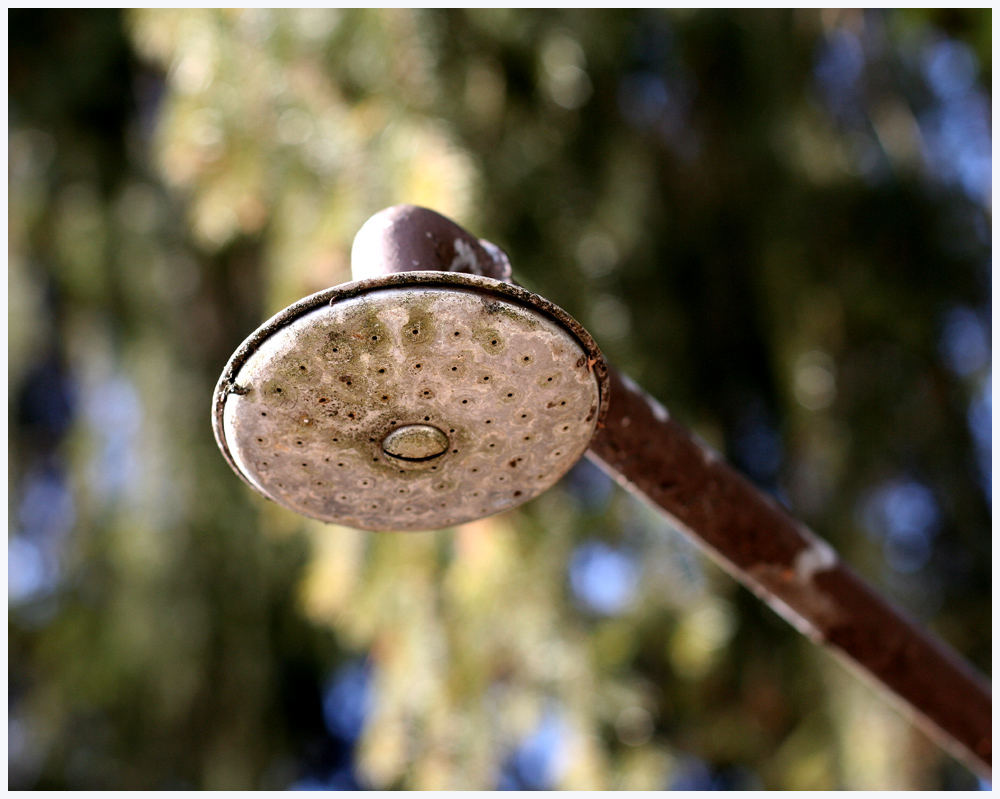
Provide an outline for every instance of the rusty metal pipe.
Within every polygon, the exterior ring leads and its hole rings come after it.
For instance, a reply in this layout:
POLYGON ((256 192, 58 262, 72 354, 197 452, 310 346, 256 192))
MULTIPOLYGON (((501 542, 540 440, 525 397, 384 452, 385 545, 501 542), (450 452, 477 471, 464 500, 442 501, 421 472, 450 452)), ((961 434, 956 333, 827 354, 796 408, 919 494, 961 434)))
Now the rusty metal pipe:
MULTIPOLYGON (((664 407, 627 378, 610 369, 610 407, 590 445, 588 457, 626 488, 660 509, 678 527, 705 549, 720 565, 810 639, 826 647, 883 688, 910 710, 917 723, 946 749, 986 778, 991 776, 991 689, 989 683, 944 643, 906 618, 841 561, 833 549, 737 472, 675 420, 664 407)), ((395 206, 376 215, 359 232, 351 255, 355 278, 417 270, 463 271, 510 282, 510 265, 505 255, 492 244, 477 239, 440 214, 412 206, 395 206)))
POLYGON ((664 407, 625 377, 611 369, 610 407, 603 426, 592 439, 588 456, 628 490, 660 508, 676 526, 705 548, 716 562, 815 643, 822 644, 908 705, 919 725, 949 751, 985 777, 991 774, 991 692, 989 684, 949 647, 905 617, 841 561, 833 549, 721 459, 719 455, 670 417, 664 407))

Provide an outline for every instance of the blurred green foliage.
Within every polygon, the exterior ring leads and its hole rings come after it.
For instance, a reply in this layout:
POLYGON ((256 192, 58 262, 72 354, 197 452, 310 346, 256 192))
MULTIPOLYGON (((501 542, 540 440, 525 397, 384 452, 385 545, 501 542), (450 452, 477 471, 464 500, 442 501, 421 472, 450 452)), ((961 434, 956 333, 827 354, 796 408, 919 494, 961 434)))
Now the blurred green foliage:
POLYGON ((593 332, 608 356, 844 553, 877 585, 987 672, 990 665, 990 11, 334 11, 9 11, 9 785, 13 788, 266 788, 310 785, 427 788, 927 788, 975 786, 975 779, 917 732, 878 694, 785 625, 656 516, 584 464, 551 492, 517 511, 437 534, 373 535, 302 520, 254 495, 227 469, 212 439, 207 413, 213 384, 231 351, 266 317, 303 295, 348 279, 350 238, 371 213, 401 201, 431 206, 507 250, 520 281, 566 308, 593 332))

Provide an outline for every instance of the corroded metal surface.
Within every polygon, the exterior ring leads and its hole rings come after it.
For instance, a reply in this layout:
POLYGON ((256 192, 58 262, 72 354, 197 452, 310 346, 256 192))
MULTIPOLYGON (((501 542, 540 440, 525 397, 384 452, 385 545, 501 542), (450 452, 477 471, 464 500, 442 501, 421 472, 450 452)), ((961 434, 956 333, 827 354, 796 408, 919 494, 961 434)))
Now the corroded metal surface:
POLYGON ((605 402, 602 393, 603 362, 588 335, 583 339, 546 304, 521 289, 487 278, 465 275, 410 273, 348 284, 308 298, 269 322, 238 351, 216 390, 216 434, 232 465, 258 491, 292 510, 319 519, 371 530, 435 529, 499 512, 539 495, 563 475, 586 450, 605 402), (393 432, 424 425, 446 436, 448 450, 435 457, 429 451, 412 458, 393 450, 393 432))
POLYGON ((988 776, 992 751, 990 684, 944 643, 925 632, 885 601, 840 560, 834 550, 753 485, 671 417, 665 408, 628 379, 611 369, 611 404, 603 425, 592 440, 588 455, 630 491, 660 508, 680 528, 714 556, 718 563, 812 640, 829 647, 910 707, 919 723, 956 756, 988 776))
POLYGON ((509 282, 509 264, 502 252, 428 209, 397 205, 378 214, 359 233, 352 258, 358 280, 308 297, 277 314, 244 342, 227 365, 215 391, 213 423, 219 447, 240 476, 259 491, 300 513, 368 529, 431 529, 488 515, 536 496, 561 476, 590 444, 589 456, 630 490, 659 507, 741 581, 808 636, 829 646, 912 708, 931 733, 987 777, 991 764, 990 685, 945 645, 907 620, 850 571, 833 551, 669 417, 666 409, 622 375, 611 375, 592 337, 559 307, 509 282))

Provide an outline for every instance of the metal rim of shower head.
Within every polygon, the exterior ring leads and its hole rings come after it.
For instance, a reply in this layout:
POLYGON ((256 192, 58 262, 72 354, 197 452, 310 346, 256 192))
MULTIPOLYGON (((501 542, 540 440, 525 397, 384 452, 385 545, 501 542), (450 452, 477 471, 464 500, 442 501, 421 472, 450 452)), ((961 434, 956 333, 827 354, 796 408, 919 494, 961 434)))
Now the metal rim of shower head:
MULTIPOLYGON (((213 399, 213 427, 216 439, 229 465, 251 487, 268 498, 303 515, 329 522, 371 530, 403 530, 436 529, 488 516, 515 507, 547 490, 582 456, 607 412, 609 395, 607 365, 594 339, 578 322, 558 306, 517 285, 483 276, 439 271, 393 273, 346 283, 311 295, 282 310, 250 335, 230 358, 218 382, 213 399), (476 508, 454 513, 445 501, 436 502, 437 514, 422 513, 420 518, 432 520, 429 525, 411 517, 399 507, 393 518, 386 518, 381 511, 366 515, 330 510, 353 504, 349 488, 335 495, 329 481, 317 481, 308 503, 261 477, 260 460, 251 464, 244 455, 245 446, 231 439, 240 437, 232 424, 227 425, 226 411, 230 396, 249 399, 255 388, 240 375, 245 366, 283 336, 296 336, 295 325, 312 325, 310 314, 348 306, 352 300, 394 300, 393 292, 401 290, 448 298, 472 307, 521 309, 524 324, 546 326, 561 332, 578 348, 578 355, 567 351, 574 363, 592 377, 594 400, 587 416, 568 434, 572 440, 555 464, 547 460, 545 469, 530 486, 521 486, 503 495, 493 491, 489 504, 470 503, 476 508), (332 496, 339 496, 342 502, 335 502, 332 496)), ((425 458, 407 459, 385 449, 381 454, 376 451, 386 430, 384 424, 381 432, 369 436, 362 447, 370 457, 355 459, 355 464, 363 467, 383 455, 398 469, 399 481, 414 479, 413 470, 447 468, 412 462, 425 458)), ((399 420, 409 425, 422 423, 427 416, 399 420)), ((312 446, 315 455, 315 442, 297 439, 296 443, 312 446)), ((499 439, 498 455, 503 453, 504 441, 499 439)), ((268 435, 259 435, 255 441, 268 440, 268 435)), ((508 480, 498 472, 495 479, 508 480)), ((332 445, 329 452, 341 451, 332 445)))

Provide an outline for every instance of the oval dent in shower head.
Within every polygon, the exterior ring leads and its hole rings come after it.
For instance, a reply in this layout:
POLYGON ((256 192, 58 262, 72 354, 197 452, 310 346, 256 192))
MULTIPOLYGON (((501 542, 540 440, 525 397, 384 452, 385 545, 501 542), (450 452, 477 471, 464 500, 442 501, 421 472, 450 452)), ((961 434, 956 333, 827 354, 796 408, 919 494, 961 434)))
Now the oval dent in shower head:
POLYGON ((582 456, 607 405, 606 366, 591 336, 564 311, 522 288, 490 278, 446 272, 404 272, 344 284, 308 297, 278 314, 247 339, 228 363, 215 392, 213 421, 217 440, 230 465, 257 491, 295 512, 321 520, 369 530, 433 530, 494 514, 520 504, 548 489, 582 456))

